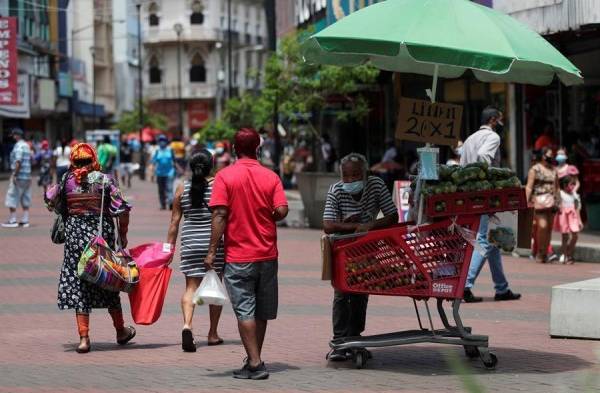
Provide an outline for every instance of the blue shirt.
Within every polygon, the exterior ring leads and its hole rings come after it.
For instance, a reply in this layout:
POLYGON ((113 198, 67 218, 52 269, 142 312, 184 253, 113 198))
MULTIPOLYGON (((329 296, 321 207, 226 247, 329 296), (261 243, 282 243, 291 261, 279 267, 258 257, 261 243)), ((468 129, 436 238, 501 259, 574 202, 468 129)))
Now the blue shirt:
POLYGON ((166 148, 160 148, 153 154, 152 162, 155 168, 155 175, 158 177, 173 177, 175 174, 174 159, 174 155, 172 149, 168 147, 166 148))
POLYGON ((19 140, 15 145, 11 152, 10 157, 11 170, 15 170, 17 161, 21 163, 19 171, 16 176, 17 180, 31 180, 31 163, 32 155, 31 150, 28 144, 23 140, 19 140))

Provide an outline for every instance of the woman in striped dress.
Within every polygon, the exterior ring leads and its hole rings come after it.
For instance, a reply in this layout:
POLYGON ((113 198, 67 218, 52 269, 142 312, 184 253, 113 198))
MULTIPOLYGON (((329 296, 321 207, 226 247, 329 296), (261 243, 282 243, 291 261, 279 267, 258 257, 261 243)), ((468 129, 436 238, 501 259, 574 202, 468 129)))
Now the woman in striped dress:
MULTIPOLYGON (((213 157, 208 150, 203 149, 193 154, 189 163, 192 174, 191 180, 186 181, 177 188, 174 200, 172 215, 167 241, 174 248, 177 240, 179 225, 183 215, 183 225, 181 239, 181 253, 180 269, 186 279, 186 288, 181 300, 184 323, 182 333, 182 349, 187 352, 196 352, 196 347, 192 332, 192 321, 194 309, 193 296, 205 274, 204 261, 207 253, 211 235, 211 213, 208 206, 212 191, 213 178, 211 174, 213 170, 214 162, 213 157)), ((218 323, 222 310, 222 306, 209 305, 210 328, 208 334, 208 345, 218 345, 223 343, 217 332, 218 323)), ((224 262, 223 246, 221 245, 217 254, 217 262, 214 267, 220 276, 224 262)))

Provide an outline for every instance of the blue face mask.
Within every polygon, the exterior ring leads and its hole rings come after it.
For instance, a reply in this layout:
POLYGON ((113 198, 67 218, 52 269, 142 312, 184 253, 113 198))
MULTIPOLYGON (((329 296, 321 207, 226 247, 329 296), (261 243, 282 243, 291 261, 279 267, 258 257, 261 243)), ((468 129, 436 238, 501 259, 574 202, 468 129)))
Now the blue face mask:
POLYGON ((565 155, 560 154, 555 157, 555 158, 558 163, 558 164, 562 164, 566 162, 567 160, 567 156, 565 155))
POLYGON ((352 195, 355 195, 359 193, 363 190, 364 186, 364 181, 362 180, 361 180, 349 183, 343 183, 342 186, 343 190, 348 193, 352 195))

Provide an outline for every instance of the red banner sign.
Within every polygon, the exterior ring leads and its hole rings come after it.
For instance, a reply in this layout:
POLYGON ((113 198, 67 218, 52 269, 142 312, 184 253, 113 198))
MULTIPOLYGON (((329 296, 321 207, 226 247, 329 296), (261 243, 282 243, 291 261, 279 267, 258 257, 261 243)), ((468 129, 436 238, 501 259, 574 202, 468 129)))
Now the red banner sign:
POLYGON ((201 128, 208 122, 210 115, 210 110, 208 102, 200 101, 202 102, 190 102, 188 105, 188 120, 189 128, 194 132, 201 128))
POLYGON ((17 22, 15 17, 0 17, 0 105, 18 105, 18 79, 17 56, 17 47, 16 43, 17 35, 17 22))

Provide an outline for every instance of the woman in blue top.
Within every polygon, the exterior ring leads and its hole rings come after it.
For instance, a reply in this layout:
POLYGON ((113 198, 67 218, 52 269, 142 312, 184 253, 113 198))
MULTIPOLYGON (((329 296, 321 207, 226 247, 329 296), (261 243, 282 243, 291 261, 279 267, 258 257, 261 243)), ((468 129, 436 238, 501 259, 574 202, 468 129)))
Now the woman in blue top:
POLYGON ((158 188, 160 207, 161 210, 165 210, 167 205, 172 209, 173 194, 172 190, 175 171, 175 158, 172 150, 168 145, 168 138, 164 135, 159 135, 158 140, 159 148, 154 152, 152 159, 152 163, 154 167, 158 188))

